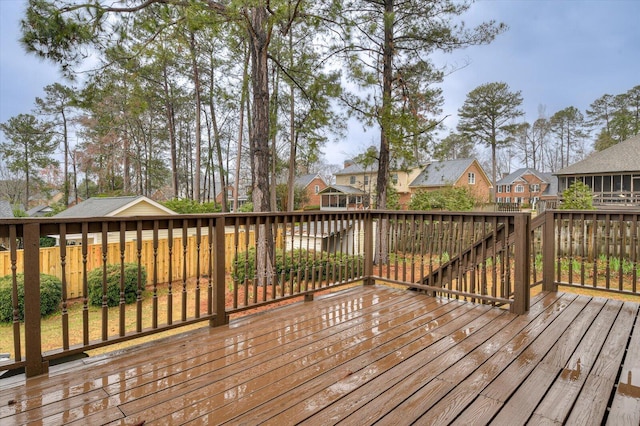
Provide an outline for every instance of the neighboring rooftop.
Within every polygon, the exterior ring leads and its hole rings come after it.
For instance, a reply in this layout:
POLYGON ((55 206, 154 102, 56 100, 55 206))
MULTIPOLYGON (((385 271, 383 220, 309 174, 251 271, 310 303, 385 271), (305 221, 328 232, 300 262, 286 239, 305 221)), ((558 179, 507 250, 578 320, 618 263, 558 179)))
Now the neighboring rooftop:
POLYGON ((640 135, 637 135, 601 151, 593 153, 583 160, 555 172, 554 175, 577 175, 618 172, 636 172, 640 170, 640 135))
POLYGON ((442 161, 434 161, 427 165, 427 166, 409 186, 412 187, 431 187, 451 185, 457 181, 475 160, 471 157, 466 159, 461 159, 442 161))
POLYGON ((14 216, 13 209, 11 205, 8 201, 2 200, 0 200, 0 218, 13 218, 14 216))
POLYGON ((138 203, 145 202, 169 214, 176 214, 173 211, 163 206, 144 196, 122 196, 118 197, 90 198, 57 214, 55 217, 60 218, 80 218, 105 217, 114 216, 132 206, 138 203))

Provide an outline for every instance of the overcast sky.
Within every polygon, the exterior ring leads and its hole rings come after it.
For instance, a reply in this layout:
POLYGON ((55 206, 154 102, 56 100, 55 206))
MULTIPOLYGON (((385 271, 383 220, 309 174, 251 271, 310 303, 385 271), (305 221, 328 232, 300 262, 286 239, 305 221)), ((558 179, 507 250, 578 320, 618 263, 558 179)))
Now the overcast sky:
MULTIPOLYGON (((457 111, 463 103, 468 92, 484 83, 500 81, 506 82, 512 90, 520 90, 524 99, 525 120, 532 121, 538 117, 538 106, 544 105, 548 116, 565 107, 574 106, 583 111, 596 99, 605 94, 621 94, 640 84, 640 0, 479 0, 463 18, 470 25, 491 19, 508 24, 509 30, 489 45, 470 48, 437 58, 439 66, 469 64, 445 78, 443 86, 445 102, 443 115, 451 116, 444 123, 453 129, 457 121, 457 111)), ((43 87, 60 80, 56 67, 31 55, 27 55, 18 43, 19 33, 18 21, 22 17, 26 2, 22 0, 0 0, 0 123, 20 113, 29 113, 33 107, 35 97, 43 95, 43 87)), ((368 145, 379 143, 378 131, 362 132, 361 126, 351 124, 347 142, 331 143, 326 148, 327 161, 340 164, 344 159, 363 151, 368 145)))

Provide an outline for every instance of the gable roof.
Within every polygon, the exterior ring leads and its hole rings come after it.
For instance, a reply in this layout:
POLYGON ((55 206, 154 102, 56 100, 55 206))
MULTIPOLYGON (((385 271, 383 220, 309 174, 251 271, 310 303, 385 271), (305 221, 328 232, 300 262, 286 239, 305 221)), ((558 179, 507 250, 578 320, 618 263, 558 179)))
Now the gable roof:
POLYGON ((50 212, 54 211, 53 210, 50 206, 46 205, 39 205, 37 206, 32 208, 27 211, 26 214, 31 217, 36 216, 43 216, 50 212))
POLYGON ((619 172, 635 172, 640 171, 640 134, 601 151, 593 153, 583 160, 555 172, 554 175, 574 175, 619 172))
POLYGON ((346 185, 329 185, 318 193, 320 194, 333 193, 339 193, 357 195, 367 195, 364 191, 354 187, 346 185))
POLYGON ((306 175, 296 176, 294 183, 294 186, 299 186, 303 188, 305 188, 309 185, 310 185, 313 180, 317 178, 321 180, 326 186, 326 183, 322 177, 318 174, 308 174, 306 175))
POLYGON ((547 183, 551 183, 551 175, 543 173, 531 168, 521 168, 506 176, 495 183, 498 185, 512 184, 518 180, 527 181, 522 177, 525 175, 530 174, 538 177, 542 182, 547 183))
POLYGON ((175 212, 148 198, 143 196, 122 196, 118 197, 90 198, 70 208, 55 215, 55 217, 81 218, 98 217, 109 217, 114 216, 123 211, 141 202, 145 202, 169 214, 176 214, 175 212))
POLYGON ((442 161, 435 161, 430 163, 409 185, 411 187, 433 187, 444 186, 453 184, 460 179, 465 172, 476 160, 471 157, 466 159, 461 159, 442 161))
POLYGON ((13 218, 14 216, 13 209, 11 205, 8 201, 2 200, 0 200, 0 218, 13 218))

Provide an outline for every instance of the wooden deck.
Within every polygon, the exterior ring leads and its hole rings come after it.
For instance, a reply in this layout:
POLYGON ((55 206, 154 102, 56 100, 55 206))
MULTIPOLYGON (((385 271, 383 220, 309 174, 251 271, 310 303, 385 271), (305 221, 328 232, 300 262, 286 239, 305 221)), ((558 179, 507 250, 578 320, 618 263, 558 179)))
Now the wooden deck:
POLYGON ((49 374, 25 380, 22 376, 0 379, 0 425, 13 424, 259 424, 287 425, 292 424, 434 424, 591 424, 636 425, 640 423, 640 322, 638 304, 562 293, 536 295, 528 315, 517 316, 500 309, 377 286, 351 289, 232 321, 229 326, 204 329, 133 348, 52 367, 49 374))

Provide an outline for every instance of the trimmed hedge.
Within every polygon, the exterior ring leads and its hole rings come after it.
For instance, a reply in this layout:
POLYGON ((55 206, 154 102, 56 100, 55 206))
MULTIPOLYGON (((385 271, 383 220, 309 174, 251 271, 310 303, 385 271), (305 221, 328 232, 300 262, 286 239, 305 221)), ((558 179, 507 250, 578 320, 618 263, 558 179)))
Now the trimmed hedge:
MULTIPOLYGON (((334 266, 338 268, 347 266, 347 274, 352 274, 362 257, 357 255, 349 255, 341 252, 329 254, 325 252, 320 253, 309 250, 300 249, 296 249, 292 251, 287 251, 285 256, 282 250, 277 249, 275 256, 275 272, 278 279, 283 278, 288 281, 294 273, 296 276, 299 272, 301 278, 313 279, 314 274, 316 279, 322 279, 326 278, 327 273, 332 273, 334 266)), ((256 266, 255 262, 256 256, 256 249, 253 247, 246 252, 242 252, 238 253, 234 260, 233 265, 232 278, 237 282, 242 282, 246 279, 251 280, 255 279, 256 266)))
MULTIPOLYGON (((107 267, 107 305, 111 307, 120 305, 120 278, 121 264, 109 264, 107 267)), ((124 263, 124 297, 126 305, 127 304, 136 302, 138 287, 138 265, 135 263, 124 263)), ((102 306, 103 292, 102 284, 103 276, 103 268, 96 268, 88 273, 87 278, 89 297, 89 302, 95 306, 102 306)), ((146 269, 142 265, 141 276, 141 281, 143 289, 146 283, 147 276, 146 269)))
MULTIPOLYGON (((57 277, 46 274, 40 274, 40 285, 41 301, 40 308, 41 316, 45 316, 57 311, 60 307, 62 299, 62 283, 57 277)), ((12 290, 12 275, 0 277, 0 322, 13 322, 12 290)), ((24 275, 21 273, 16 275, 18 294, 18 317, 20 321, 24 320, 24 275)))

